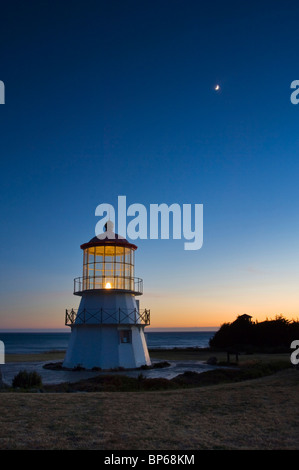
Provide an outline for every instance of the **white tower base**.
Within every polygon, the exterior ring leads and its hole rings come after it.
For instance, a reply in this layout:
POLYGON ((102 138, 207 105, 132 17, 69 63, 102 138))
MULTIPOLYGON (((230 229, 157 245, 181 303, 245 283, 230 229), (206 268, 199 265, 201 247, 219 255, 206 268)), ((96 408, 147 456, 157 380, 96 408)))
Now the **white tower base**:
POLYGON ((132 369, 151 364, 144 334, 144 330, 142 325, 128 325, 124 326, 106 325, 97 325, 93 324, 79 325, 74 324, 71 328, 71 336, 67 352, 63 363, 63 367, 70 368, 75 368, 79 366, 88 369, 99 368, 103 370, 118 368, 132 369))

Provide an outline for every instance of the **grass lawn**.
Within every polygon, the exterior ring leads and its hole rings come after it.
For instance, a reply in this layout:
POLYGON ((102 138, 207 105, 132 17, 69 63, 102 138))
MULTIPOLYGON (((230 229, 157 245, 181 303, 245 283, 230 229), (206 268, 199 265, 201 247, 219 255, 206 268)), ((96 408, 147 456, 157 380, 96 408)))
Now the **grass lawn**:
POLYGON ((0 449, 95 449, 113 450, 133 449, 142 450, 237 449, 298 449, 299 405, 299 372, 294 369, 288 369, 267 377, 235 383, 229 383, 179 390, 116 393, 112 392, 70 393, 1 393, 0 408, 0 449))
MULTIPOLYGON (((208 350, 192 349, 188 350, 188 349, 183 350, 177 349, 172 349, 170 350, 156 350, 150 351, 150 356, 152 360, 158 359, 163 360, 191 360, 206 361, 212 357, 216 357, 218 363, 223 363, 227 362, 227 356, 226 352, 212 352, 208 350)), ((290 354, 286 353, 269 354, 257 353, 252 354, 240 354, 238 357, 239 364, 243 364, 249 361, 254 361, 258 360, 266 362, 283 361, 290 362, 290 354)), ((233 354, 230 357, 231 362, 235 362, 237 360, 233 354)))
MULTIPOLYGON (((214 384, 204 383, 196 387, 149 391, 109 392, 105 391, 45 393, 38 393, 2 391, 0 395, 0 449, 64 449, 151 450, 252 449, 299 449, 298 433, 299 423, 299 371, 293 368, 288 368, 262 377, 240 381, 220 382, 214 384)), ((208 352, 171 350, 151 353, 151 357, 163 360, 205 360, 215 354, 208 352)), ((257 361, 289 364, 289 355, 239 355, 239 364, 246 370, 257 361)), ((218 361, 226 360, 226 354, 219 353, 218 361)), ((46 360, 53 360, 48 355, 46 360)))
POLYGON ((63 360, 65 353, 66 352, 54 351, 52 352, 48 352, 36 354, 32 353, 33 354, 6 354, 5 357, 5 363, 16 362, 47 361, 51 362, 52 361, 56 361, 63 360))

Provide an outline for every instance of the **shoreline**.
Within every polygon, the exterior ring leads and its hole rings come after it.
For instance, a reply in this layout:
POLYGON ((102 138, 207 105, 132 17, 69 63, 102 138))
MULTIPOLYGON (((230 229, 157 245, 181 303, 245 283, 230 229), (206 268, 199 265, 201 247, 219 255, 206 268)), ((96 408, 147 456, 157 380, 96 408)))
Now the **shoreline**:
MULTIPOLYGON (((149 353, 152 361, 163 360, 167 358, 171 360, 182 361, 204 361, 210 357, 214 353, 207 348, 190 347, 186 348, 179 348, 176 347, 172 348, 161 348, 149 349, 149 353)), ((12 363, 16 364, 19 363, 42 362, 63 361, 66 351, 60 351, 54 350, 52 351, 34 353, 7 353, 5 359, 7 364, 12 363)), ((225 353, 217 352, 218 357, 223 354, 223 358, 225 353)))
POLYGON ((48 351, 50 352, 38 353, 6 353, 5 356, 5 363, 12 363, 33 362, 38 362, 52 360, 60 360, 64 358, 65 352, 66 351, 48 351))
MULTIPOLYGON (((186 348, 161 348, 149 349, 149 353, 151 360, 194 361, 206 361, 213 357, 216 358, 216 362, 227 362, 227 353, 225 350, 221 351, 214 351, 207 348, 190 347, 186 348)), ((52 351, 33 353, 5 353, 5 363, 18 363, 41 362, 63 361, 66 351, 60 351, 54 350, 52 351)), ((257 360, 271 360, 279 358, 286 360, 290 360, 290 357, 288 353, 276 353, 259 352, 251 354, 239 353, 238 361, 239 363, 257 360)), ((231 355, 231 363, 235 362, 235 356, 231 355)))
MULTIPOLYGON (((159 348, 149 349, 149 353, 152 359, 156 359, 156 358, 173 356, 177 359, 181 359, 202 360, 198 357, 203 356, 205 360, 205 358, 210 355, 215 353, 207 348, 201 348, 195 347, 179 348, 175 347, 173 348, 159 348)), ((52 350, 54 351, 49 351, 33 353, 5 353, 5 363, 18 362, 33 362, 38 361, 59 360, 63 360, 65 355, 66 351, 62 351, 52 350)))

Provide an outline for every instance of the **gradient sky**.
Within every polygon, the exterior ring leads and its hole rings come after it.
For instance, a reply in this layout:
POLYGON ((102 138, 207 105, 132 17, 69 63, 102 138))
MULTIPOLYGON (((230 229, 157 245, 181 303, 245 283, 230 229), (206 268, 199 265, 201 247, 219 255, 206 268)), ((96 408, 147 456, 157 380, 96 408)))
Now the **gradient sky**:
POLYGON ((183 240, 137 240, 135 275, 144 279, 144 292, 140 306, 151 309, 151 327, 216 327, 246 312, 261 321, 281 314, 291 319, 299 318, 299 229, 298 212, 299 190, 299 107, 290 103, 291 82, 299 78, 298 53, 298 0, 220 1, 195 0, 19 1, 11 0, 0 5, 0 79, 5 83, 6 103, 0 106, 1 199, 1 301, 0 328, 64 328, 64 309, 78 306, 79 298, 73 295, 73 278, 82 275, 82 252, 79 245, 95 236, 95 208, 103 202, 117 206, 117 195, 126 195, 129 204, 204 204, 204 246, 199 251, 184 251, 183 240), (218 82, 222 88, 219 94, 213 88, 218 82))

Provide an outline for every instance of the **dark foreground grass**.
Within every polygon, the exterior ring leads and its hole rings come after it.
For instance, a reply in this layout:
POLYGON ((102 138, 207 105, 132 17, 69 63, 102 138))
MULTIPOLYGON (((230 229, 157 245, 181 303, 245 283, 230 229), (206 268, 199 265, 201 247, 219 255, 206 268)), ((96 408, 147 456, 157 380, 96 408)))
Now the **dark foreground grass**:
MULTIPOLYGON (((160 391, 144 391, 117 393, 112 392, 42 393, 2 393, 0 399, 0 449, 59 449, 148 450, 153 451, 170 449, 179 451, 213 449, 254 450, 299 449, 298 433, 299 423, 299 371, 290 368, 259 378, 235 381, 236 376, 229 378, 233 381, 160 391)), ((211 374, 201 374, 207 378, 211 379, 211 374)))
MULTIPOLYGON (((95 377, 81 380, 77 382, 68 382, 56 384, 48 384, 43 385, 39 383, 34 387, 30 387, 29 391, 33 392, 37 390, 40 392, 51 393, 94 392, 139 392, 159 390, 173 390, 181 388, 185 388, 196 387, 243 381, 270 375, 280 370, 286 369, 291 367, 291 363, 284 360, 279 360, 267 362, 259 360, 251 360, 238 365, 227 367, 221 367, 201 373, 188 371, 171 379, 167 379, 162 377, 156 378, 147 378, 141 370, 137 378, 128 376, 123 374, 100 374, 95 377)), ((4 391, 19 392, 25 391, 21 383, 17 382, 17 387, 2 390, 4 391)))
MULTIPOLYGON (((43 385, 35 390, 3 389, 0 394, 0 449, 52 450, 56 449, 113 450, 177 450, 258 449, 299 449, 298 433, 299 425, 299 371, 291 366, 289 357, 276 355, 265 356, 241 356, 238 365, 229 368, 223 367, 202 373, 186 372, 170 380, 146 378, 141 370, 139 377, 134 378, 123 375, 102 375, 75 383, 67 383, 55 385, 43 385)), ((199 352, 185 352, 189 357, 198 360, 199 352)), ((224 355, 217 358, 218 363, 226 360, 224 355)), ((169 359, 161 354, 159 359, 169 359)), ((171 352, 178 356, 179 352, 171 352)))
POLYGON ((253 361, 239 367, 231 368, 221 368, 199 373, 188 371, 171 379, 162 378, 147 378, 141 372, 137 378, 130 377, 123 375, 100 375, 96 377, 74 383, 66 383, 54 385, 47 385, 43 387, 43 391, 49 392, 132 392, 158 390, 172 390, 182 388, 196 387, 248 380, 265 376, 270 375, 280 370, 289 368, 290 364, 283 361, 279 361, 266 363, 259 361, 253 361))

